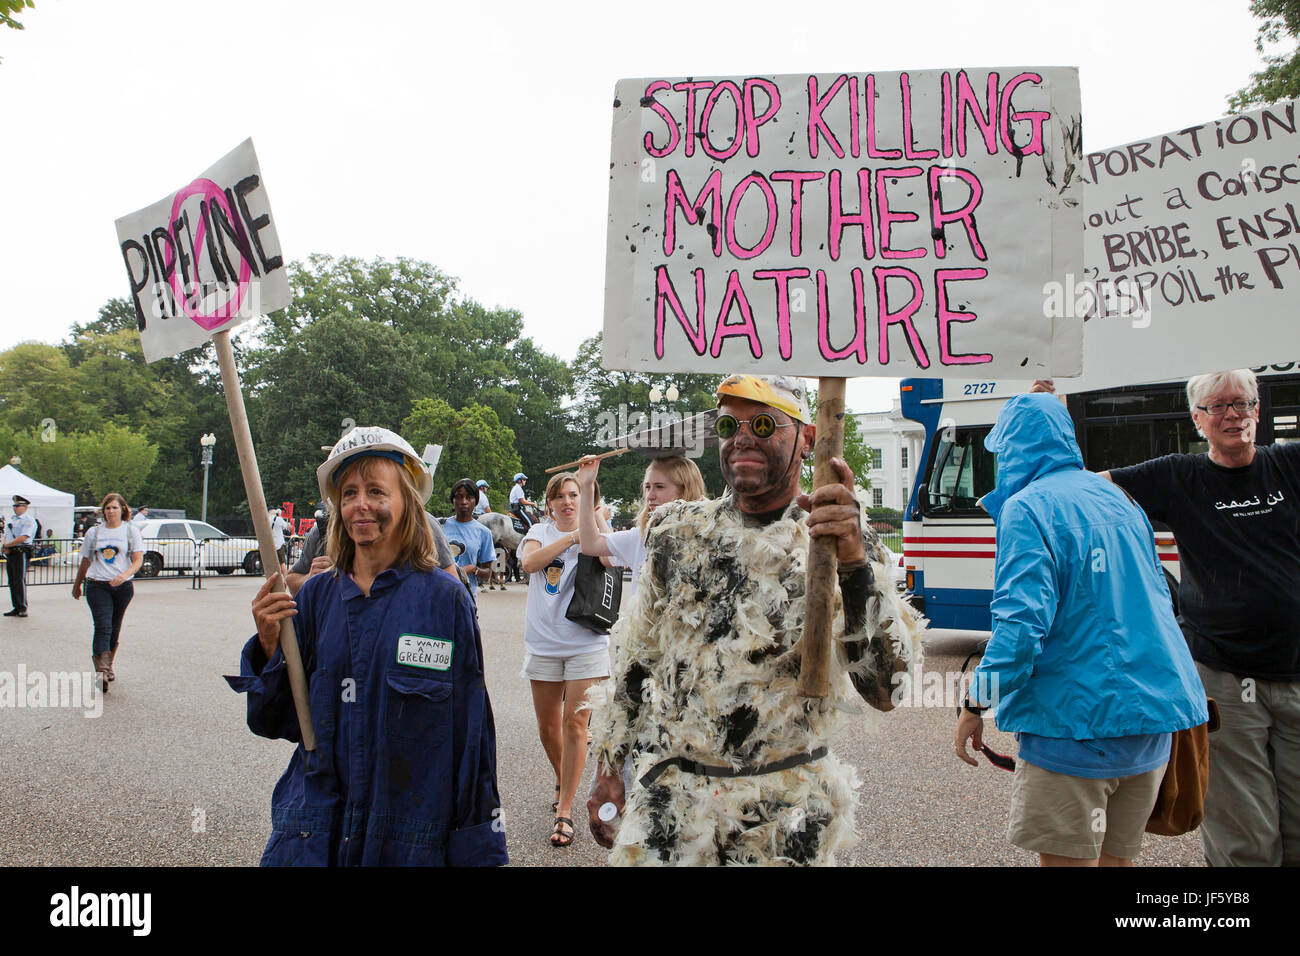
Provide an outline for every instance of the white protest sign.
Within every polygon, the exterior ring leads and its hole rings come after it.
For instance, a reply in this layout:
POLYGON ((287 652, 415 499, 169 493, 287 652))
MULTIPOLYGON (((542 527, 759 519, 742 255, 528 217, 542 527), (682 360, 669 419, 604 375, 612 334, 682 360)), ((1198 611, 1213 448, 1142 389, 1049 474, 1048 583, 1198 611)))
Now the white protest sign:
POLYGON ((194 180, 156 203, 116 221, 117 234, 128 275, 144 354, 148 363, 204 344, 215 332, 232 328, 251 318, 286 306, 289 302, 288 278, 253 144, 249 138, 194 180))
POLYGON ((1085 319, 1083 377, 1057 384, 1062 392, 1180 379, 1207 372, 1294 362, 1300 355, 1294 322, 1300 296, 1300 146, 1295 101, 1285 101, 1266 108, 1089 154, 1084 161, 1086 223, 1085 244, 1086 279, 1066 287, 1049 309, 1072 312, 1085 319))
POLYGON ((1082 323, 1077 317, 1044 318, 1042 288, 1082 269, 1081 124, 1076 69, 1011 69, 622 80, 616 86, 611 157, 603 363, 606 368, 647 371, 762 372, 815 376, 966 374, 1015 377, 1078 374, 1082 323))
POLYGON ((426 470, 432 478, 436 472, 436 469, 439 462, 443 446, 439 444, 426 444, 422 454, 422 462, 426 470))

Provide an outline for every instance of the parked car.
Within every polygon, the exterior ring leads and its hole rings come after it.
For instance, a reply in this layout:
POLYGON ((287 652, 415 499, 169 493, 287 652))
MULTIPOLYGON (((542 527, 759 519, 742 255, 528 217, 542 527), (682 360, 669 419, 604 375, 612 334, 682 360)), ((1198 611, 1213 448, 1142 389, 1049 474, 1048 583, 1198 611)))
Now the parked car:
POLYGON ((150 518, 135 524, 143 539, 145 555, 137 577, 153 577, 165 571, 192 572, 197 544, 202 543, 199 553, 201 570, 215 570, 222 574, 229 574, 241 568, 248 574, 261 574, 262 567, 257 540, 252 537, 232 537, 211 525, 197 520, 156 519, 150 518))

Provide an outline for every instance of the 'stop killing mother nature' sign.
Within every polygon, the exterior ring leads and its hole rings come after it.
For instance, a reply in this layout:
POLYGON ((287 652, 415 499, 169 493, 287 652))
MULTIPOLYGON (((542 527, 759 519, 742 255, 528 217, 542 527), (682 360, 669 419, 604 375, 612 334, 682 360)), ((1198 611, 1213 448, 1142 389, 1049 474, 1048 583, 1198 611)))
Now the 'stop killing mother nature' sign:
POLYGON ((1044 318, 1044 286, 1082 272, 1081 131, 1078 71, 1061 67, 879 73, 624 80, 616 85, 612 139, 604 339, 606 368, 693 372, 782 372, 806 376, 955 375, 1026 378, 1079 373, 1082 334, 1079 318, 1044 318))

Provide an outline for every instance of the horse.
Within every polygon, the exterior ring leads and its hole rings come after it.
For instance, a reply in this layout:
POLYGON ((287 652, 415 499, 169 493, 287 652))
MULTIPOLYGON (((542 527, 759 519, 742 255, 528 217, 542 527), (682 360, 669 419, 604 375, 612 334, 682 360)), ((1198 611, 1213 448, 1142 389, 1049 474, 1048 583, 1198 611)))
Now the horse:
POLYGON ((489 584, 489 589, 495 589, 498 585, 502 591, 506 589, 506 582, 512 568, 517 572, 517 562, 516 551, 525 533, 515 527, 516 520, 512 514, 499 512, 490 512, 481 515, 476 519, 488 529, 492 535, 494 546, 499 553, 503 552, 505 557, 503 574, 494 566, 494 572, 489 584))

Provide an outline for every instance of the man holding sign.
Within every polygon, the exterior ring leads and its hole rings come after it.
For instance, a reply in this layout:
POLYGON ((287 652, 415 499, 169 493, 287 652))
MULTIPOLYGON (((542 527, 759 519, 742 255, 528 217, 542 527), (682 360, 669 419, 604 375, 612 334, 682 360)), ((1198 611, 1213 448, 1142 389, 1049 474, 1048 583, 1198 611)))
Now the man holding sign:
POLYGON ((878 710, 891 710, 895 674, 919 656, 919 626, 883 572, 875 531, 862 524, 849 469, 841 459, 833 463, 841 481, 818 489, 812 496, 798 494, 801 462, 811 455, 815 432, 802 382, 782 376, 734 375, 718 388, 720 462, 730 490, 720 501, 672 502, 655 512, 638 594, 614 632, 617 647, 614 678, 593 690, 592 746, 601 763, 589 805, 592 833, 618 864, 662 865, 827 863, 853 840, 854 773, 827 749, 855 692, 878 710), (844 615, 828 697, 809 701, 797 691, 809 538, 832 537, 839 562, 837 596, 844 615), (621 810, 621 824, 601 821, 598 810, 608 802, 621 810), (629 760, 634 784, 626 794, 620 775, 629 760))

